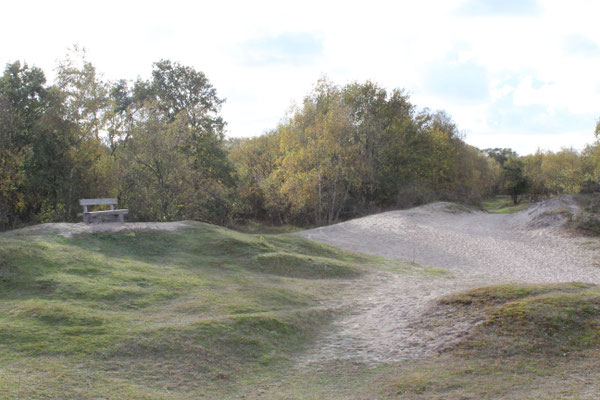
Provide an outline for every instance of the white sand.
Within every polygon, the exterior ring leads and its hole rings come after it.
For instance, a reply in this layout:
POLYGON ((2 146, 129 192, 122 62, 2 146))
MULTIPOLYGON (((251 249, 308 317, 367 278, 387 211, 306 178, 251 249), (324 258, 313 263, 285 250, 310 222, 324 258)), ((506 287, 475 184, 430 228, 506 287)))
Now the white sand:
POLYGON ((302 236, 345 249, 406 260, 445 269, 451 272, 451 277, 406 277, 386 273, 374 274, 348 287, 348 303, 354 311, 351 315, 337 321, 333 330, 321 338, 315 349, 304 361, 317 361, 322 359, 347 358, 377 362, 422 357, 440 350, 471 330, 474 322, 456 318, 454 324, 435 325, 435 305, 440 296, 464 289, 507 282, 542 283, 573 281, 600 283, 600 240, 572 236, 563 227, 565 220, 555 211, 560 209, 575 211, 577 207, 571 197, 566 196, 539 203, 525 211, 509 215, 497 215, 476 211, 460 213, 447 212, 449 203, 436 203, 408 210, 387 212, 338 224, 297 233, 302 236))

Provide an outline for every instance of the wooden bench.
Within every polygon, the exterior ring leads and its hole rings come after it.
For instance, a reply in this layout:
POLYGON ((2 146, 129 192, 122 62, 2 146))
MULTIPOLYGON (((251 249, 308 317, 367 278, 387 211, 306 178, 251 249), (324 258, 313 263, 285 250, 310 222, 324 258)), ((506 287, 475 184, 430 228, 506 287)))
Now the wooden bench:
POLYGON ((118 204, 118 200, 114 198, 105 198, 103 199, 80 199, 79 202, 83 209, 83 213, 79 213, 78 216, 83 216, 83 223, 106 222, 124 222, 124 215, 128 214, 128 209, 115 209, 114 206, 118 204), (102 211, 88 211, 88 206, 96 206, 99 205, 108 205, 111 209, 102 211))

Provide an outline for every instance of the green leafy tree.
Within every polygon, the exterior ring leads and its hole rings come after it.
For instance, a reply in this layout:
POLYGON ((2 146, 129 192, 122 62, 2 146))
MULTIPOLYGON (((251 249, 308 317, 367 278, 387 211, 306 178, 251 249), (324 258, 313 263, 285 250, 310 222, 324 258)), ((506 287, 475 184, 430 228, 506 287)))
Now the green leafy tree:
POLYGON ((292 212, 299 214, 313 213, 312 222, 318 224, 336 221, 344 207, 350 191, 360 186, 361 178, 365 175, 362 170, 365 166, 361 159, 360 145, 356 143, 349 109, 344 103, 339 88, 324 80, 320 80, 310 96, 305 98, 302 109, 297 110, 289 123, 282 128, 281 145, 283 153, 281 164, 281 172, 283 180, 282 191, 290 201, 292 212))
POLYGON ((482 150, 486 155, 496 160, 500 165, 500 166, 504 166, 504 164, 508 159, 518 157, 518 154, 513 150, 509 148, 489 148, 482 150))
POLYGON ((529 189, 530 183, 524 172, 524 165, 523 161, 515 157, 510 157, 505 161, 503 166, 504 178, 504 189, 511 197, 515 205, 518 204, 518 196, 524 193, 529 189))
POLYGON ((111 151, 111 156, 115 157, 117 149, 128 140, 131 135, 136 115, 139 110, 139 104, 136 104, 133 94, 126 80, 119 80, 109 85, 106 106, 103 115, 103 126, 106 133, 106 141, 111 151))
POLYGON ((280 146, 281 136, 277 129, 255 138, 239 139, 233 144, 230 152, 230 156, 236 167, 239 177, 237 188, 238 198, 234 205, 236 215, 242 218, 269 220, 273 223, 283 224, 289 205, 280 190, 281 185, 280 176, 277 172, 281 167, 281 159, 282 155, 280 146))
POLYGON ((224 133, 225 123, 220 113, 224 100, 218 97, 216 90, 211 84, 205 74, 191 67, 167 60, 162 60, 154 64, 151 81, 137 81, 134 88, 134 97, 138 103, 153 102, 167 121, 172 122, 179 117, 185 116, 185 123, 190 127, 193 140, 189 143, 188 149, 195 158, 194 166, 206 176, 231 187, 235 184, 234 168, 227 156, 224 146, 224 133))
POLYGON ((543 166, 545 155, 539 148, 534 154, 522 157, 523 165, 523 172, 529 181, 530 185, 529 190, 536 198, 546 193, 548 188, 543 166))
POLYGON ((108 88, 106 83, 102 81, 93 64, 86 59, 86 50, 75 45, 67 53, 64 59, 60 61, 57 70, 57 86, 65 96, 65 105, 69 120, 80 126, 80 136, 87 138, 94 138, 99 141, 103 127, 103 116, 108 100, 108 88))
POLYGON ((114 178, 113 164, 110 159, 110 152, 105 145, 106 135, 105 125, 109 99, 109 86, 97 72, 95 66, 87 60, 85 49, 73 46, 57 67, 57 86, 64 96, 65 117, 76 129, 70 153, 71 163, 67 185, 66 210, 66 220, 72 220, 75 216, 75 211, 78 206, 77 199, 81 198, 114 196, 118 194, 118 185, 114 178))
POLYGON ((542 165, 542 170, 545 177, 546 185, 549 189, 556 193, 577 193, 581 188, 585 180, 584 166, 582 158, 577 151, 571 148, 566 148, 555 153, 551 152, 545 153, 542 165))
POLYGON ((0 227, 11 226, 23 220, 27 220, 35 208, 26 197, 27 185, 27 163, 31 156, 30 144, 38 126, 38 122, 44 112, 46 92, 46 80, 42 70, 21 63, 17 61, 6 66, 4 73, 0 79, 0 227))
POLYGON ((170 221, 189 216, 198 182, 193 166, 193 158, 181 150, 187 147, 191 139, 190 130, 183 120, 183 116, 171 122, 164 121, 156 104, 148 104, 141 112, 134 126, 131 139, 127 143, 121 159, 123 185, 127 188, 123 195, 124 201, 129 205, 134 219, 147 220, 170 221))

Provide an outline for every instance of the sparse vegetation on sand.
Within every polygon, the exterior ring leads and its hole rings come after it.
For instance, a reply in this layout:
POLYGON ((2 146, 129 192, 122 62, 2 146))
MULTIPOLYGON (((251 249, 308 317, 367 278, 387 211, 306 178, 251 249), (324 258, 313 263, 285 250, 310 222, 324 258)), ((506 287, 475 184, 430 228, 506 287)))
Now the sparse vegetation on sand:
POLYGON ((581 194, 575 197, 578 203, 581 205, 581 209, 571 217, 570 226, 574 228, 579 232, 591 236, 600 236, 600 193, 594 194, 581 194))
POLYGON ((440 307, 446 310, 448 318, 466 314, 479 321, 473 331, 451 350, 432 360, 426 360, 409 367, 403 366, 389 375, 397 374, 388 387, 388 394, 395 392, 399 398, 416 399, 496 399, 500 398, 521 399, 560 399, 565 398, 588 399, 597 398, 600 388, 597 383, 600 373, 598 350, 600 343, 600 287, 579 282, 541 285, 507 284, 475 289, 447 296, 440 300, 440 307))
POLYGON ((599 392, 600 360, 598 349, 600 342, 599 318, 600 304, 600 287, 583 283, 536 284, 504 284, 470 290, 443 297, 438 303, 436 314, 444 324, 443 318, 470 318, 479 322, 475 329, 453 347, 435 356, 374 365, 345 360, 331 360, 286 372, 278 381, 263 376, 247 394, 247 399, 434 399, 438 400, 495 399, 596 399, 599 392))

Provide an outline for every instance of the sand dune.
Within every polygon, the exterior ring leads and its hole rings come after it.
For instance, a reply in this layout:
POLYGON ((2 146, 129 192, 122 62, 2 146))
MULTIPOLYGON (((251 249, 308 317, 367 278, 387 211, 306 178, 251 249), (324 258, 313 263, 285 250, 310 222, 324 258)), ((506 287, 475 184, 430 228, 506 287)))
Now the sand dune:
POLYGON ((336 358, 351 358, 376 362, 421 357, 442 349, 469 331, 476 322, 456 318, 453 324, 436 325, 435 305, 440 296, 469 288, 507 282, 542 283, 573 281, 600 283, 600 244, 598 240, 574 236, 564 229, 565 210, 576 211, 577 206, 570 196, 566 196, 538 203, 527 210, 512 214, 491 214, 476 210, 463 210, 449 203, 439 202, 408 210, 388 212, 297 233, 302 236, 346 249, 410 261, 449 270, 449 277, 408 277, 385 273, 375 274, 348 288, 348 305, 354 310, 353 314, 338 320, 333 330, 321 338, 314 352, 307 357, 307 361, 336 358))

